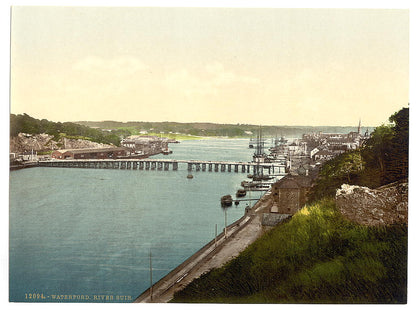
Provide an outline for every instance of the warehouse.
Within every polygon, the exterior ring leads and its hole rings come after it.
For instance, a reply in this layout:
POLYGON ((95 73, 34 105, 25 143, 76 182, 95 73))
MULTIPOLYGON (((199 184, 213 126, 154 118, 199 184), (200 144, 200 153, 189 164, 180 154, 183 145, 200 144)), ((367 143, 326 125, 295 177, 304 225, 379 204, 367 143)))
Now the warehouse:
POLYGON ((64 150, 57 150, 52 153, 52 157, 58 159, 115 159, 127 156, 127 150, 122 147, 113 147, 111 148, 80 149, 64 150))

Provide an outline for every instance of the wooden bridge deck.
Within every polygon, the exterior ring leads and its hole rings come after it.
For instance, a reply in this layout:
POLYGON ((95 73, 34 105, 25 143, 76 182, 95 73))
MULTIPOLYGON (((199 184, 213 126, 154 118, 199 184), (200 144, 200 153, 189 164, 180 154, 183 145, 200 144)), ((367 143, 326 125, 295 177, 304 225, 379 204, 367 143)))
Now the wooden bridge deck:
POLYGON ((79 168, 92 168, 115 169, 164 170, 169 170, 171 165, 173 170, 178 170, 179 164, 186 164, 188 172, 194 170, 199 171, 232 172, 230 171, 248 173, 252 170, 254 174, 259 170, 262 172, 267 169, 270 174, 274 174, 283 175, 285 172, 285 164, 282 162, 264 163, 225 161, 214 161, 192 160, 160 159, 152 159, 149 158, 145 159, 67 159, 61 160, 39 161, 39 166, 44 167, 56 167, 79 168))

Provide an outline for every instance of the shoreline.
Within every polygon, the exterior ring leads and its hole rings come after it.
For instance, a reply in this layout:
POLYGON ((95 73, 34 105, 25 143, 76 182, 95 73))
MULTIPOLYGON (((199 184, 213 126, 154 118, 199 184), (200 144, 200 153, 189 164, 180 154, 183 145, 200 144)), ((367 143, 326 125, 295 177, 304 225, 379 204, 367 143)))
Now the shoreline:
POLYGON ((224 231, 217 236, 217 240, 214 239, 209 242, 174 269, 138 296, 133 303, 168 303, 173 297, 174 293, 205 273, 215 268, 219 268, 235 257, 265 232, 267 230, 261 224, 261 220, 262 212, 270 206, 271 200, 270 189, 257 201, 255 205, 238 220, 227 226, 227 236, 225 237, 224 231))

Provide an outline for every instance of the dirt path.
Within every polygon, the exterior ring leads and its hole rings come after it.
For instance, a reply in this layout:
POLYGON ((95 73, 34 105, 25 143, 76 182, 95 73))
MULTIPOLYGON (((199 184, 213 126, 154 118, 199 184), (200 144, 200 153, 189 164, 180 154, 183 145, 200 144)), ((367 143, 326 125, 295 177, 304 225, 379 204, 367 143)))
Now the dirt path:
POLYGON ((227 227, 227 237, 224 232, 219 235, 215 244, 214 239, 163 278, 153 285, 152 292, 149 288, 134 301, 138 303, 143 302, 165 303, 172 299, 175 292, 181 289, 200 276, 211 269, 220 267, 236 256, 259 237, 265 231, 261 224, 262 215, 271 203, 270 192, 267 192, 245 216, 233 224, 227 227))

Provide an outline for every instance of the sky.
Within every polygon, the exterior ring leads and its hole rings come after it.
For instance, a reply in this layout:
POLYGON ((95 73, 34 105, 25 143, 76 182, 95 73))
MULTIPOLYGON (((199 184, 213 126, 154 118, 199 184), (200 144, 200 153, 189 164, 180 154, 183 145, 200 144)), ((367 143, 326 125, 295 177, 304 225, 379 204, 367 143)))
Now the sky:
POLYGON ((386 122, 389 116, 409 104, 409 11, 404 9, 317 9, 231 8, 165 8, 113 7, 13 6, 11 16, 10 112, 16 114, 26 113, 36 118, 57 121, 77 121, 86 120, 206 122, 275 125, 357 125, 360 118, 363 126, 376 126, 386 122))

